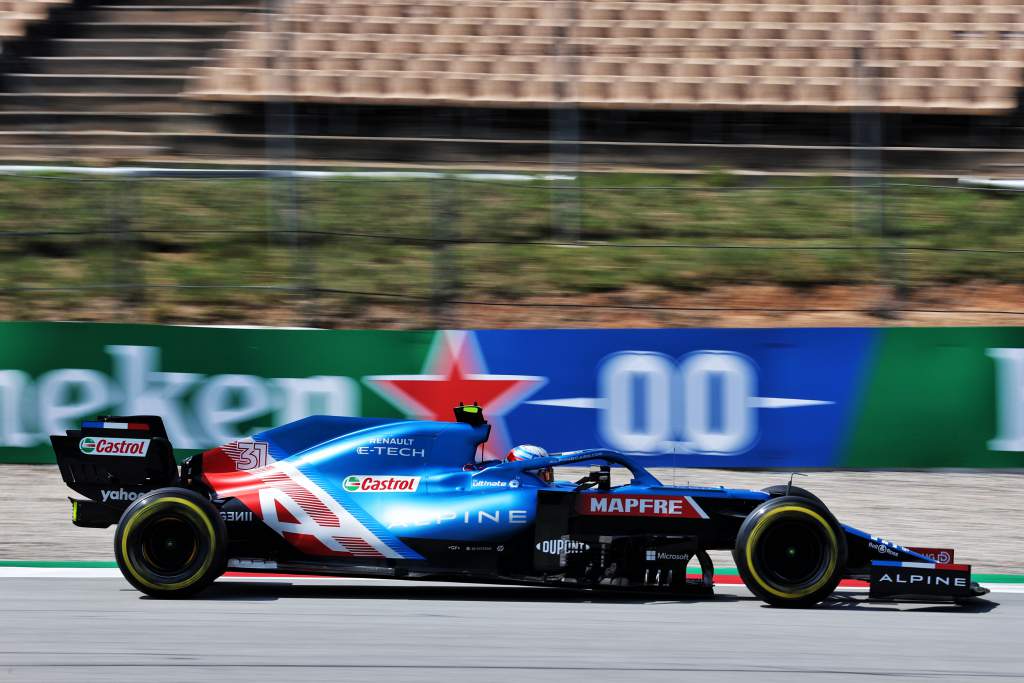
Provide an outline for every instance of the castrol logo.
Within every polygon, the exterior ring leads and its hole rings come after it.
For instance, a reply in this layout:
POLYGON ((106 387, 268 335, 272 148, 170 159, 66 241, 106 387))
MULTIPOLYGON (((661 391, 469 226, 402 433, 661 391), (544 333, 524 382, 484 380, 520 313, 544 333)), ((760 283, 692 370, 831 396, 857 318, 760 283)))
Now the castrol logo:
POLYGON ((150 439, 91 437, 84 437, 79 443, 79 448, 82 453, 88 455, 105 455, 135 457, 144 457, 148 451, 150 439))
POLYGON ((342 486, 345 491, 351 493, 362 493, 369 492, 373 493, 396 492, 413 492, 417 490, 420 478, 416 476, 385 476, 363 475, 350 475, 343 480, 342 486))

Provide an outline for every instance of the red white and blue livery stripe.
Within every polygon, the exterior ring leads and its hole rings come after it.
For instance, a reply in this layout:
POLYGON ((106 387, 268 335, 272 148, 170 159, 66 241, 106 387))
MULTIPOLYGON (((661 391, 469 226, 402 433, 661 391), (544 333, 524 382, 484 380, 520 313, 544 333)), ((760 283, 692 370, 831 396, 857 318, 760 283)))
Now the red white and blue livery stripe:
POLYGON ((148 431, 150 427, 145 423, 115 422, 93 421, 87 421, 82 423, 83 428, 90 429, 114 429, 125 430, 148 431))

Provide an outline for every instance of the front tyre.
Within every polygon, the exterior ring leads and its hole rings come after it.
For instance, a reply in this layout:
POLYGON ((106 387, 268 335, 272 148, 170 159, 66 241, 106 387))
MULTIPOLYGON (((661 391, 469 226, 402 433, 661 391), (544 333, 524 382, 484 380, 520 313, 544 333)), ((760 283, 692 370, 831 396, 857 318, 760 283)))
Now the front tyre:
POLYGON ((798 496, 786 496, 767 500, 752 511, 741 525, 733 555, 740 575, 748 589, 769 604, 785 607, 806 607, 818 603, 833 592, 841 579, 846 564, 847 548, 844 534, 827 508, 813 500, 798 496))
POLYGON ((819 497, 807 490, 796 486, 788 485, 773 485, 760 490, 768 494, 774 498, 788 495, 805 498, 816 502, 824 506, 824 502, 819 497))
POLYGON ((122 574, 133 586, 152 597, 177 598, 190 596, 208 586, 222 574, 226 565, 226 528, 224 522, 208 499, 190 490, 179 488, 163 488, 148 493, 140 497, 127 508, 119 521, 115 535, 115 556, 122 574))

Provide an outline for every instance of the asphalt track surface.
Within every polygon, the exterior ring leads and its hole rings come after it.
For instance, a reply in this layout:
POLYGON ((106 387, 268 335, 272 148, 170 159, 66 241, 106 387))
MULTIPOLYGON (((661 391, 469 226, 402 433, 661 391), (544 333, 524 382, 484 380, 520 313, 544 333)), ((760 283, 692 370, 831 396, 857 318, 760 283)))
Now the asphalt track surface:
POLYGON ((577 593, 555 589, 361 580, 227 579, 188 602, 146 599, 120 578, 1 578, 0 589, 0 680, 21 681, 508 681, 870 681, 1018 681, 1024 679, 1024 593, 996 592, 970 606, 872 603, 861 592, 844 592, 817 609, 789 610, 766 607, 738 586, 721 587, 717 597, 685 601, 577 593))

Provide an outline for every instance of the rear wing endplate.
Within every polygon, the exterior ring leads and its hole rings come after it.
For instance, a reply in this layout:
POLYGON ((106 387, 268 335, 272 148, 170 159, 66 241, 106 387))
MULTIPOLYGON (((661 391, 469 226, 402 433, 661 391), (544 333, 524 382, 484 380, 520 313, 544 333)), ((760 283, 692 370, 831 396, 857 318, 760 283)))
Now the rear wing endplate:
POLYGON ((84 421, 80 429, 69 430, 63 435, 52 435, 51 441, 62 478, 71 489, 94 501, 122 510, 141 493, 175 483, 178 479, 178 468, 161 418, 156 416, 103 416, 92 420, 84 421))

